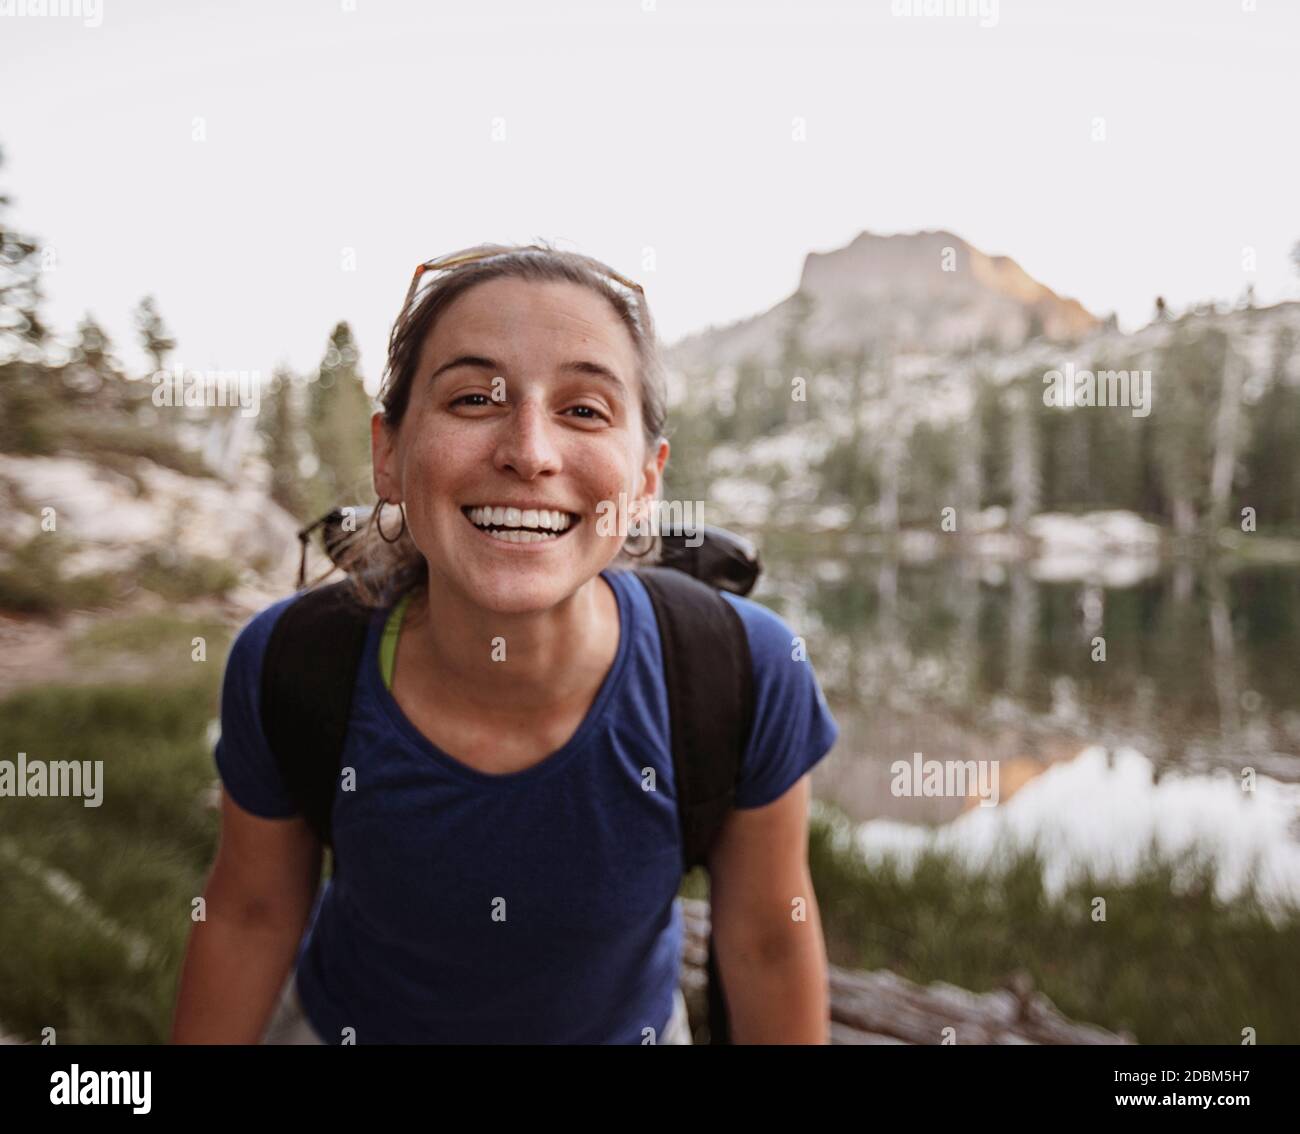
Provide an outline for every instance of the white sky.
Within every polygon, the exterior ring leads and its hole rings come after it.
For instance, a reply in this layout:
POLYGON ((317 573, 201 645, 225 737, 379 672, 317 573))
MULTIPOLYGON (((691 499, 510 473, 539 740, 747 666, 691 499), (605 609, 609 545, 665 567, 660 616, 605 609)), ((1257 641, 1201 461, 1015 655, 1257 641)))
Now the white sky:
POLYGON ((948 228, 990 254, 1009 254, 1043 283, 1130 328, 1146 321, 1157 292, 1177 307, 1206 298, 1235 300, 1252 280, 1261 303, 1300 297, 1287 252, 1300 237, 1300 2, 1234 0, 1000 0, 994 27, 973 16, 897 18, 889 0, 656 0, 524 0, 421 4, 379 0, 271 0, 212 3, 103 0, 102 21, 18 14, 30 0, 0 0, 0 184, 15 200, 9 220, 55 249, 58 266, 46 276, 47 316, 64 333, 89 309, 109 328, 125 361, 143 369, 128 313, 145 292, 155 294, 187 368, 313 368, 337 319, 350 320, 358 334, 369 387, 378 382, 389 327, 417 261, 480 242, 548 240, 597 256, 644 284, 664 340, 762 311, 795 289, 805 253, 844 246, 858 233, 948 228), (1257 271, 1242 271, 1243 247, 1256 248, 1257 271), (791 141, 794 117, 806 118, 806 142, 791 141), (1106 141, 1092 141, 1093 117, 1105 117, 1106 141), (342 271, 343 248, 355 249, 356 271, 342 271), (491 140, 494 117, 505 119, 506 140, 491 140), (206 142, 191 138, 196 117, 205 119, 206 142))

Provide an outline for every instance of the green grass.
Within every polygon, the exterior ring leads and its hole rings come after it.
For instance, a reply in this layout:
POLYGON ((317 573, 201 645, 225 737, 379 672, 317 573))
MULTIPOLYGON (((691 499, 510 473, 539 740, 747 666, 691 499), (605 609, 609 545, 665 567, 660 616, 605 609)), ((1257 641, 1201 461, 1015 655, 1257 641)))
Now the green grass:
POLYGON ((1300 564, 1300 538, 1294 531, 1273 530, 1263 533, 1244 533, 1235 529, 1226 529, 1218 535, 1218 547, 1234 559, 1251 564, 1272 564, 1291 565, 1300 564))
POLYGON ((209 659, 215 653, 223 656, 229 632, 224 624, 215 619, 194 619, 167 612, 157 612, 117 618, 107 618, 94 622, 70 645, 70 656, 74 662, 92 665, 108 663, 119 657, 146 658, 157 663, 161 675, 183 676, 189 667, 178 667, 177 659, 190 660, 195 636, 204 638, 209 659))
POLYGON ((201 556, 179 557, 151 550, 140 559, 135 570, 135 576, 140 586, 173 601, 181 602, 197 598, 223 595, 238 586, 240 573, 236 566, 227 560, 201 556))
POLYGON ((0 1023, 6 1031, 36 1040, 44 1027, 55 1027, 59 1042, 164 1043, 168 1033, 180 963, 189 929, 190 901, 200 893, 215 847, 217 817, 200 799, 216 775, 204 732, 217 709, 222 648, 214 648, 207 663, 190 663, 188 649, 177 663, 195 669, 190 681, 136 686, 46 687, 18 693, 0 704, 0 749, 10 761, 22 750, 32 759, 103 759, 103 805, 87 809, 81 799, 8 798, 0 802, 5 817, 0 852, 0 1023), (78 884, 83 894, 69 901, 56 897, 33 866, 60 871, 78 884), (112 923, 148 945, 144 963, 132 967, 124 941, 112 932, 112 923))
POLYGON ((63 550, 52 533, 39 533, 12 551, 4 567, 0 568, 0 609, 28 614, 49 615, 72 609, 88 609, 108 606, 119 596, 123 588, 122 580, 117 576, 105 573, 64 578, 59 570, 63 550))
POLYGON ((1028 971, 1036 985, 1071 1019, 1131 1033, 1142 1043, 1240 1044, 1244 1027, 1254 1027, 1259 1043, 1300 1043, 1300 909, 1266 912, 1252 884, 1226 904, 1214 899, 1215 864, 1188 856, 1166 860, 1149 849, 1142 868, 1126 883, 1084 876, 1055 898, 1043 887, 1042 858, 1035 850, 1005 855, 1001 866, 981 873, 948 854, 934 852, 921 856, 913 870, 892 859, 872 866, 849 848, 846 821, 822 816, 811 825, 810 862, 832 961, 845 967, 886 968, 919 983, 946 981, 978 992, 994 989, 1017 970, 1028 971), (1106 922, 1092 921, 1092 900, 1106 898, 1106 922))

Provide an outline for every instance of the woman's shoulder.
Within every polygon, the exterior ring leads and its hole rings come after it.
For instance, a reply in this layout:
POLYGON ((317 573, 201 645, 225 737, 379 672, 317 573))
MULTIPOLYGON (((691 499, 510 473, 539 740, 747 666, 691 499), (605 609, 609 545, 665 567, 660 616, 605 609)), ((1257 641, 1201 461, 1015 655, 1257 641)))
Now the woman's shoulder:
POLYGON ((280 775, 277 764, 261 726, 261 675, 267 642, 279 618, 297 595, 290 595, 267 604, 242 623, 232 643, 227 657, 220 702, 220 730, 214 753, 217 771, 227 791, 240 806, 251 813, 265 818, 281 818, 297 813, 297 807, 280 775))
POLYGON ((805 639, 783 616, 758 601, 723 591, 725 599, 739 615, 747 633, 751 654, 755 696, 755 712, 736 796, 736 806, 749 809, 773 802, 830 752, 841 731, 830 710, 813 666, 805 639))
POLYGON ((752 649, 767 655, 777 648, 788 652, 792 642, 797 636, 783 617, 771 608, 755 600, 726 591, 720 591, 721 595, 736 611, 745 627, 752 649))

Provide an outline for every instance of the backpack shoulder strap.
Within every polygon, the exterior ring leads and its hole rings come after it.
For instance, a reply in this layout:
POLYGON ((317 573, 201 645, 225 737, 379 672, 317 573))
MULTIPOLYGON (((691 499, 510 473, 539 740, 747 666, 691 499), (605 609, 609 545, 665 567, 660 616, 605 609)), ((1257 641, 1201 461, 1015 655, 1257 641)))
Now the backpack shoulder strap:
POLYGON ((716 589, 674 568, 647 567, 636 570, 650 594, 659 627, 670 716, 675 779, 681 814, 685 870, 707 863, 708 852, 725 816, 731 810, 753 711, 753 686, 750 652, 745 628, 738 615, 716 589))
MULTIPOLYGON (((683 840, 684 870, 707 864, 709 851, 728 812, 732 809, 737 781, 751 726, 754 700, 752 663, 746 631, 740 617, 717 590, 673 567, 645 567, 636 570, 651 598, 659 628, 671 726, 673 762, 683 840)), ((710 1045, 729 1043, 729 1023, 713 938, 710 931, 706 964, 710 1045)))
POLYGON ((350 579, 305 592, 282 612, 273 629, 264 654, 261 687, 261 714, 263 729, 285 784, 301 808, 303 815, 324 846, 332 847, 331 815, 350 714, 355 680, 361 662, 371 612, 358 601, 350 579))

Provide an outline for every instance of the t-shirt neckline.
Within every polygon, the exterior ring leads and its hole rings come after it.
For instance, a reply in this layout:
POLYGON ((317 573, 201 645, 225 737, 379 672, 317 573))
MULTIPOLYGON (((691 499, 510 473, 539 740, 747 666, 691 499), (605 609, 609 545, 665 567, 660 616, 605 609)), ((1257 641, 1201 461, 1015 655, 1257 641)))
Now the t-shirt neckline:
POLYGON ((396 732, 407 745, 458 777, 479 785, 518 785, 554 773, 584 749, 608 712, 626 670, 633 636, 633 606, 626 591, 626 582, 620 576, 622 572, 607 568, 599 573, 615 593, 619 620, 619 641, 615 657, 589 709, 573 735, 559 748, 528 768, 509 773, 488 773, 472 767, 444 751, 421 732, 407 716, 383 681, 379 658, 379 638, 394 604, 377 611, 369 629, 363 672, 369 691, 396 732))

